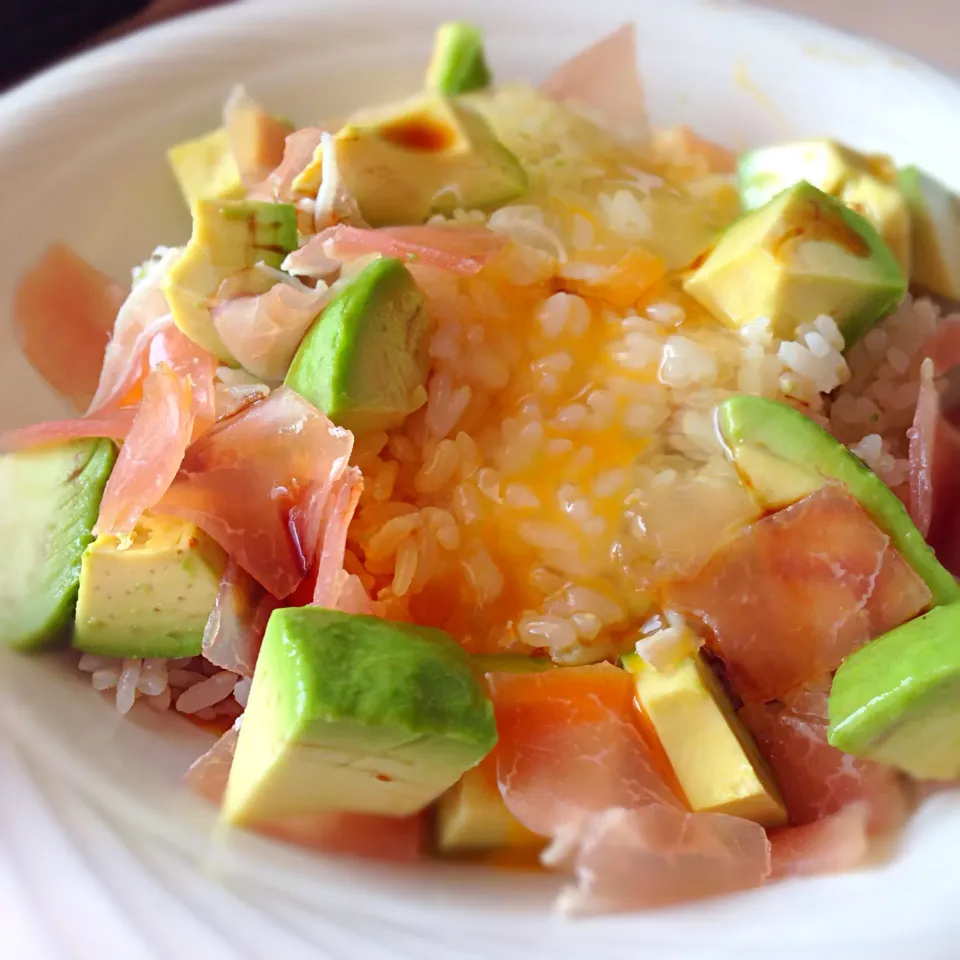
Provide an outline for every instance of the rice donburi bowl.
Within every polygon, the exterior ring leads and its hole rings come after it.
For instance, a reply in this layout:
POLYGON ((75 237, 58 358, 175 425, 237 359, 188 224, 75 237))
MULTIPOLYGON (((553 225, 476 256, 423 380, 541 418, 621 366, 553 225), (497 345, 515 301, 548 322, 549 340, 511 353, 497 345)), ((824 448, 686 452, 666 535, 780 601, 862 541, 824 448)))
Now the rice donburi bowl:
POLYGON ((4 520, 29 575, 5 585, 4 640, 28 650, 69 638, 81 668, 122 710, 175 710, 226 732, 188 777, 232 822, 316 847, 399 858, 510 852, 572 873, 561 904, 573 912, 637 908, 757 886, 772 877, 854 867, 904 817, 917 781, 954 779, 949 701, 956 594, 949 463, 955 445, 948 398, 955 321, 917 290, 956 300, 955 226, 940 187, 923 174, 824 140, 780 145, 737 156, 683 128, 647 130, 629 29, 561 68, 539 89, 491 85, 478 35, 459 24, 442 31, 421 97, 298 130, 237 91, 217 132, 171 149, 171 164, 195 218, 189 244, 159 250, 123 292, 59 244, 26 275, 16 298, 22 346, 43 376, 86 415, 9 433, 3 471, 18 511, 4 520))

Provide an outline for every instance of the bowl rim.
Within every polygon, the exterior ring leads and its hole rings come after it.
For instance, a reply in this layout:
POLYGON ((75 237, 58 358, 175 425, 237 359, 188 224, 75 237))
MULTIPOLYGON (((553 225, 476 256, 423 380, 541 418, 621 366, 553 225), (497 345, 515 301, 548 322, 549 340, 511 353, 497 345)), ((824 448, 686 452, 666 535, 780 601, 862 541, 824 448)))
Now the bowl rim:
MULTIPOLYGON (((178 45, 188 50, 195 45, 210 47, 210 29, 222 23, 227 25, 232 7, 228 5, 189 13, 173 20, 151 25, 140 32, 112 39, 101 46, 84 51, 30 78, 0 95, 0 133, 27 123, 32 113, 49 105, 54 95, 70 102, 97 88, 108 88, 114 84, 109 67, 139 61, 144 69, 168 53, 170 45, 178 45), (64 96, 64 86, 71 87, 64 96)), ((960 81, 921 59, 879 41, 859 37, 851 32, 824 25, 809 17, 757 6, 738 0, 673 0, 694 12, 701 7, 724 7, 754 19, 766 28, 781 31, 799 30, 816 41, 859 56, 877 56, 891 66, 906 67, 925 82, 943 93, 950 104, 943 109, 960 117, 960 81)), ((316 13, 322 5, 308 0, 250 0, 237 6, 266 8, 269 2, 271 16, 292 17, 302 9, 316 13)), ((382 8, 382 0, 352 0, 351 15, 356 15, 365 7, 382 8)), ((618 929, 622 934, 631 928, 633 917, 610 920, 610 930, 618 929)), ((0 749, 4 732, 0 723, 0 749)), ((652 6, 657 0, 644 0, 652 6)), ((257 847, 263 841, 253 840, 257 847)))

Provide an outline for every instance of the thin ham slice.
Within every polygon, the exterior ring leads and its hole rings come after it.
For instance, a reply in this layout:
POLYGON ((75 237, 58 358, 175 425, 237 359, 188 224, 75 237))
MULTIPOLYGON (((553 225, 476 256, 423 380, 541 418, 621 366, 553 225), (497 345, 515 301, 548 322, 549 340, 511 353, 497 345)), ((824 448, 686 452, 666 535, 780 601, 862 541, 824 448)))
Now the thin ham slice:
POLYGON ((883 832, 897 824, 904 813, 904 798, 896 771, 882 765, 848 755, 827 744, 828 702, 826 692, 804 691, 788 704, 753 704, 742 707, 740 714, 772 768, 788 811, 792 826, 802 826, 836 814, 848 805, 860 801, 867 807, 869 832, 883 832))
POLYGON ((487 680, 494 700, 499 739, 491 758, 505 804, 516 819, 530 830, 553 839, 541 858, 547 865, 571 869, 577 882, 563 891, 558 906, 567 912, 586 913, 646 907, 724 893, 761 884, 769 871, 769 846, 761 826, 727 816, 689 813, 666 781, 665 760, 657 756, 641 734, 630 675, 608 664, 529 674, 487 674, 487 680))
POLYGON ((322 284, 316 290, 305 287, 300 288, 279 281, 265 293, 255 296, 242 296, 217 304, 212 311, 213 323, 227 349, 245 369, 264 381, 277 382, 283 379, 305 334, 322 309, 328 297, 326 284, 322 284))
POLYGON ((720 549, 694 578, 666 585, 667 604, 701 618, 710 630, 708 643, 724 662, 733 685, 744 701, 757 702, 778 698, 834 669, 863 643, 914 617, 929 605, 932 593, 850 494, 841 485, 829 485, 788 507, 747 527, 720 549))
POLYGON ((315 127, 307 127, 289 134, 285 140, 282 162, 261 182, 252 187, 248 192, 249 199, 273 202, 290 202, 292 198, 292 183, 311 161, 324 133, 323 129, 315 127))
POLYGON ((870 813, 868 804, 856 802, 846 806, 836 813, 804 826, 780 828, 769 832, 772 865, 771 878, 776 879, 793 876, 809 876, 839 872, 860 866, 870 852, 870 840, 868 830, 870 813))
POLYGON ((172 323, 168 318, 169 309, 160 285, 170 268, 183 252, 177 248, 162 250, 150 261, 143 275, 120 306, 113 323, 110 341, 106 348, 95 394, 90 403, 88 412, 93 413, 119 404, 147 374, 144 366, 146 355, 153 337, 163 324, 172 323))
POLYGON ((244 184, 250 185, 262 182, 283 160, 286 138, 291 132, 291 125, 278 120, 265 111, 247 92, 243 86, 237 86, 231 92, 224 105, 223 119, 234 158, 244 184))
POLYGON ((224 571, 219 590, 204 632, 202 650, 204 657, 210 662, 226 670, 252 678, 259 651, 270 615, 278 605, 278 601, 265 590, 230 557, 224 571))
POLYGON ((188 448, 181 470, 156 510, 192 521, 212 537, 271 594, 281 600, 295 590, 309 569, 304 550, 304 532, 296 520, 309 493, 340 478, 346 469, 353 443, 352 434, 333 425, 324 415, 290 389, 283 387, 213 428, 188 448))
POLYGON ((143 378, 162 364, 190 389, 191 408, 194 438, 205 431, 215 420, 215 359, 179 332, 168 316, 150 324, 137 339, 131 361, 97 410, 82 417, 69 420, 45 422, 6 432, 0 439, 6 449, 19 449, 89 437, 104 437, 121 440, 126 438, 139 414, 143 393, 143 378), (123 399, 130 401, 125 405, 119 405, 123 399))
POLYGON ((122 289, 107 277, 95 269, 65 244, 55 243, 47 249, 37 263, 26 272, 16 292, 13 308, 13 316, 19 345, 32 366, 49 385, 79 410, 85 410, 94 396, 111 328, 124 297, 122 289))
POLYGON ((370 229, 339 224, 323 231, 312 238, 301 248, 288 256, 282 268, 293 274, 313 275, 318 263, 329 263, 330 257, 353 257, 373 253, 431 266, 459 275, 468 276, 478 273, 489 260, 506 246, 507 239, 484 228, 435 225, 390 227, 370 229))
POLYGON ((92 416, 60 421, 49 421, 5 432, 0 439, 0 445, 6 450, 12 451, 34 447, 61 443, 76 439, 99 438, 121 439, 129 433, 136 415, 135 408, 123 408, 92 416))
POLYGON ((318 545, 317 575, 312 604, 332 608, 337 604, 343 583, 339 576, 343 569, 348 530, 363 490, 362 473, 356 468, 349 468, 338 482, 334 483, 327 498, 323 514, 321 541, 318 545))
MULTIPOLYGON (((427 826, 424 816, 393 818, 372 815, 329 812, 287 819, 281 823, 268 822, 258 826, 258 831, 277 839, 329 853, 403 862, 424 858, 427 845, 427 826)), ((186 776, 188 786, 206 801, 219 806, 225 791, 243 717, 190 766, 186 776)))
POLYGON ((191 765, 186 774, 185 780, 189 788, 199 796, 211 803, 219 806, 226 791, 230 770, 235 752, 243 717, 241 716, 214 744, 191 765))
POLYGON ((608 809, 589 818, 583 825, 573 865, 577 883, 562 890, 557 906, 562 912, 580 915, 647 909, 755 888, 763 884, 771 869, 770 845, 762 827, 750 821, 721 814, 690 814, 661 803, 637 809, 608 809))
POLYGON ((215 380, 217 365, 216 358, 184 335, 172 322, 168 321, 156 334, 150 343, 147 359, 148 370, 154 371, 161 365, 165 365, 191 387, 191 408, 194 419, 193 437, 196 438, 212 426, 216 418, 215 380))
POLYGON ((644 138, 649 134, 644 93, 637 65, 636 32, 633 23, 624 26, 578 54, 557 68, 541 85, 540 91, 550 99, 580 105, 596 115, 611 128, 635 138, 644 138))
POLYGON ((935 551, 940 562, 956 576, 960 573, 960 484, 960 423, 955 385, 960 377, 960 319, 951 319, 944 322, 925 348, 926 357, 920 370, 920 389, 913 425, 909 432, 910 482, 910 510, 912 518, 935 551))
POLYGON ((633 718, 634 689, 629 674, 607 663, 531 674, 489 674, 488 682, 495 707, 499 740, 495 752, 499 788, 509 810, 520 823, 539 835, 554 837, 563 830, 578 825, 583 817, 610 808, 631 808, 655 802, 680 807, 680 800, 667 785, 648 746, 633 718))
POLYGON ((105 489, 95 531, 101 535, 129 536, 143 513, 157 504, 166 492, 178 471, 193 432, 194 416, 190 383, 175 373, 166 364, 161 364, 149 373, 143 385, 143 396, 130 430, 125 439, 105 489))

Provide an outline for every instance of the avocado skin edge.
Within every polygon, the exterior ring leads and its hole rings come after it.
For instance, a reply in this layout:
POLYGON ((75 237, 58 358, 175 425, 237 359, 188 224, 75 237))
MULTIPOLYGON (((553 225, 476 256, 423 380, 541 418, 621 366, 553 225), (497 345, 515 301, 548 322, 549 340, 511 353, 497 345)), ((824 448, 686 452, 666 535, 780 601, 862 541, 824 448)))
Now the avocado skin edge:
POLYGON ((939 562, 899 499, 867 466, 825 430, 801 413, 782 403, 766 398, 742 395, 730 398, 717 406, 717 425, 731 461, 737 465, 736 448, 742 445, 760 446, 779 459, 814 470, 827 481, 836 480, 845 485, 875 523, 890 537, 894 547, 930 588, 933 606, 960 601, 960 588, 954 578, 939 562))
MULTIPOLYGON (((61 514, 73 512, 73 517, 66 522, 57 523, 54 536, 48 544, 39 571, 56 561, 59 568, 53 577, 33 584, 34 598, 4 596, 4 608, 0 621, 0 642, 22 652, 42 651, 69 642, 77 602, 82 553, 94 538, 92 531, 96 521, 103 492, 116 459, 117 451, 111 440, 79 440, 67 445, 76 449, 78 461, 63 487, 71 488, 67 501, 60 499, 51 507, 61 514)), ((61 452, 64 446, 50 449, 50 455, 61 452)), ((8 509, 17 510, 17 503, 6 504, 8 509)), ((33 455, 43 455, 43 450, 27 452, 33 455)), ((22 455, 10 452, 6 457, 14 458, 22 455)), ((45 488, 41 493, 51 492, 45 488)))

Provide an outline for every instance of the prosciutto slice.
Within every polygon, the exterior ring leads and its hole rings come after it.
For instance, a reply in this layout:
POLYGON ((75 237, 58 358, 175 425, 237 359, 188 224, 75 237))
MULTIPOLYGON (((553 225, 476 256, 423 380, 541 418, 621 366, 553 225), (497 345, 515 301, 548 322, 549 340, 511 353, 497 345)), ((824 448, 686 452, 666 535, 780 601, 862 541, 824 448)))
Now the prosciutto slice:
POLYGON ((156 510, 195 522, 271 594, 281 600, 296 590, 310 566, 302 521, 303 507, 312 491, 337 481, 345 472, 354 441, 351 433, 333 425, 322 413, 290 389, 281 387, 268 397, 247 407, 235 416, 221 422, 189 447, 178 475, 156 510))
POLYGON ((541 85, 541 92, 550 99, 580 105, 596 115, 611 128, 638 138, 644 138, 649 134, 643 88, 637 65, 636 28, 631 22, 581 52, 557 68, 541 85))
POLYGON ((86 409, 95 393, 111 329, 124 298, 123 289, 95 269, 64 243, 52 244, 23 277, 15 295, 13 314, 17 338, 22 351, 39 375, 78 410, 86 409))
POLYGON ((960 573, 960 432, 960 319, 946 320, 925 348, 926 357, 920 370, 920 390, 913 424, 909 433, 910 483, 910 510, 912 518, 935 551, 939 560, 956 576, 960 573))
POLYGON ((478 273, 489 260, 506 246, 508 239, 484 228, 432 225, 389 227, 374 229, 339 224, 323 231, 312 238, 303 247, 287 256, 282 268, 294 275, 313 275, 321 267, 326 267, 332 257, 352 257, 374 253, 432 267, 467 277, 478 273))

